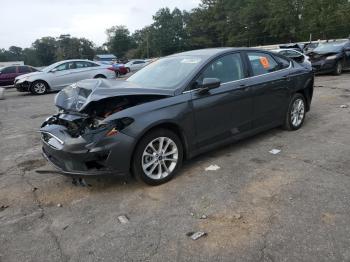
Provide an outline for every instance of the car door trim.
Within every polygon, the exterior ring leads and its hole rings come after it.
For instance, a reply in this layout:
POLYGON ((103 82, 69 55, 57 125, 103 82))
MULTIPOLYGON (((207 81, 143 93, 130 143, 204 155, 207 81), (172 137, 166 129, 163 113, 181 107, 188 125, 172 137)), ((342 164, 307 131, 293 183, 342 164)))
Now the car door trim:
MULTIPOLYGON (((263 76, 276 73, 278 72, 282 72, 288 70, 292 68, 292 63, 293 62, 289 61, 289 67, 272 72, 267 73, 255 76, 251 76, 244 78, 227 82, 221 84, 220 87, 223 85, 229 84, 237 82, 244 80, 248 80, 249 79, 263 76)), ((183 94, 188 93, 195 91, 197 91, 202 88, 198 88, 190 90, 189 90, 182 92, 183 94)))

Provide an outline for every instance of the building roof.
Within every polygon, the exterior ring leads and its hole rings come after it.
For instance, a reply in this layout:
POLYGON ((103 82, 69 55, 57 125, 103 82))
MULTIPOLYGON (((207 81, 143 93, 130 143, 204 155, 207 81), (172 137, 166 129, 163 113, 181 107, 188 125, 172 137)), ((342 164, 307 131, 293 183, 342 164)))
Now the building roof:
POLYGON ((116 56, 112 54, 100 54, 95 56, 95 57, 102 59, 116 59, 116 56))

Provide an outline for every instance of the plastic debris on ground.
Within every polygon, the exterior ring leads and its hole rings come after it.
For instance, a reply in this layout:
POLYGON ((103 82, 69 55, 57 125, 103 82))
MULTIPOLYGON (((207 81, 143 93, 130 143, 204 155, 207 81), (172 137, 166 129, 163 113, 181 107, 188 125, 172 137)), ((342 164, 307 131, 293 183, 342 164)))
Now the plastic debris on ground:
POLYGON ((1 205, 0 207, 0 211, 2 211, 8 208, 10 206, 8 205, 1 205))
POLYGON ((345 104, 343 105, 341 105, 340 108, 348 108, 349 106, 345 104))
POLYGON ((282 151, 278 149, 273 149, 268 152, 274 155, 278 154, 282 151))
POLYGON ((220 169, 221 168, 217 165, 210 165, 209 167, 205 168, 205 171, 216 171, 220 169))
POLYGON ((196 240, 202 237, 207 236, 207 233, 202 231, 197 231, 199 232, 190 232, 186 234, 189 237, 193 240, 196 240))
POLYGON ((124 215, 120 215, 119 217, 118 215, 118 219, 121 224, 125 224, 130 222, 129 221, 128 217, 124 215))

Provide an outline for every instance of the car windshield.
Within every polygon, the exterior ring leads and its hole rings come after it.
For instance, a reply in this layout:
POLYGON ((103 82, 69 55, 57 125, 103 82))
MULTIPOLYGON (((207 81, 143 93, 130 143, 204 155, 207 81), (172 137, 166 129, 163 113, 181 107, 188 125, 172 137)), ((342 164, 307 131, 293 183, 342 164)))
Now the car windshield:
POLYGON ((55 63, 50 65, 46 67, 41 70, 43 72, 49 72, 50 71, 57 66, 63 63, 61 62, 57 62, 55 63))
POLYGON ((127 81, 138 84, 145 87, 150 87, 164 89, 175 89, 180 82, 191 74, 194 70, 200 66, 202 60, 200 57, 190 56, 176 56, 172 57, 168 57, 160 59, 148 65, 127 79, 127 81))
POLYGON ((313 52, 318 53, 335 53, 340 52, 343 47, 344 47, 345 43, 346 42, 335 42, 333 43, 327 43, 321 44, 316 48, 313 51, 313 52))

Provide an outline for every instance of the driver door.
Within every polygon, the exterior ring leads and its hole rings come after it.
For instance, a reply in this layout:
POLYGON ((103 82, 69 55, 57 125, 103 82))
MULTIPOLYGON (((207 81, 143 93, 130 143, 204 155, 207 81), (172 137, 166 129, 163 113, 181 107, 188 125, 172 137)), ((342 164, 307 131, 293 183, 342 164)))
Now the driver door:
POLYGON ((210 63, 195 82, 195 88, 192 92, 192 101, 196 133, 196 145, 197 149, 232 138, 232 137, 250 129, 252 117, 252 96, 248 88, 245 84, 245 70, 240 53, 233 53, 221 57, 210 63), (198 88, 202 84, 204 78, 217 78, 222 82, 219 88, 212 89, 205 93, 198 92, 198 88))
POLYGON ((54 89, 61 89, 73 83, 74 83, 75 77, 73 73, 75 69, 75 64, 72 60, 72 62, 67 62, 60 65, 55 68, 55 70, 50 72, 50 77, 51 87, 54 89))

